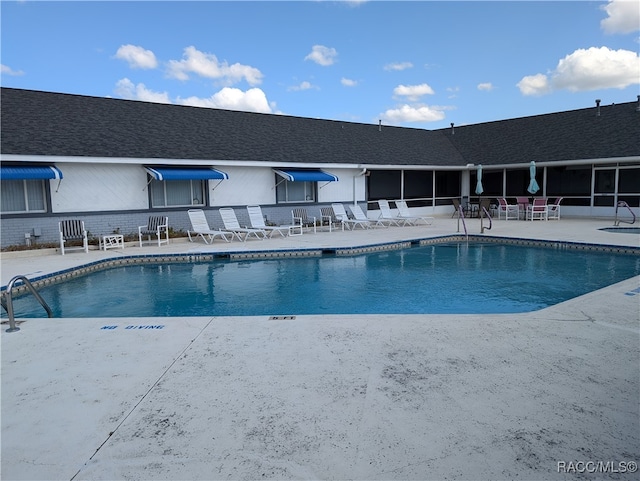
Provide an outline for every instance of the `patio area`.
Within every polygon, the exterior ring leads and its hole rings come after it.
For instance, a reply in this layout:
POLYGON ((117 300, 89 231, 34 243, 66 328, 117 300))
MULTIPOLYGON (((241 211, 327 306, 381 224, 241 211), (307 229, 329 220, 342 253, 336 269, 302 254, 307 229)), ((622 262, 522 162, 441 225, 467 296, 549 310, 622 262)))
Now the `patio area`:
MULTIPOLYGON (((542 310, 510 315, 365 315, 301 316, 283 320, 255 317, 20 319, 20 331, 8 333, 2 328, 2 477, 7 480, 97 480, 340 479, 381 480, 632 479, 640 450, 640 276, 542 310)), ((378 228, 226 243, 218 239, 211 245, 181 240, 166 245, 83 252, 1 254, 2 286, 17 274, 32 278, 116 256, 206 252, 230 252, 353 247, 460 234, 458 220, 437 217, 432 226, 378 228)), ((640 248, 640 235, 599 231, 612 225, 611 220, 563 219, 559 221, 495 221, 483 236, 640 248)), ((471 235, 480 236, 480 219, 469 219, 466 226, 471 235)))

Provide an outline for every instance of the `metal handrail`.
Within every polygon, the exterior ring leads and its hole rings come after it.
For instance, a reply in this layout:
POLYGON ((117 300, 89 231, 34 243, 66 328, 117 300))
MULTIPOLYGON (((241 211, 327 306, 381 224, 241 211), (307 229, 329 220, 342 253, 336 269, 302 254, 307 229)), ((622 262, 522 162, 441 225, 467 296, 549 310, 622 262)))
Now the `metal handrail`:
POLYGON ((622 222, 630 224, 635 224, 636 219, 636 215, 635 214, 626 201, 618 201, 617 205, 616 206, 615 215, 614 226, 619 226, 620 222, 622 222), (632 217, 632 221, 631 222, 619 219, 618 218, 618 208, 620 207, 626 207, 629 211, 630 212, 632 217))
POLYGON ((483 211, 490 222, 488 227, 484 227, 483 223, 483 219, 484 217, 481 212, 481 233, 483 233, 485 229, 490 230, 492 229, 492 218, 490 214, 487 210, 486 207, 482 207, 482 211, 483 211))
POLYGON ((15 325, 15 319, 13 306, 12 291, 15 283, 20 280, 34 296, 46 311, 49 318, 53 317, 52 311, 48 305, 26 277, 22 275, 17 275, 11 279, 7 285, 4 302, 1 303, 3 308, 6 310, 9 320, 10 327, 5 332, 13 332, 18 331, 21 329, 15 325))
POLYGON ((462 219, 463 226, 465 234, 468 243, 468 233, 466 225, 463 206, 459 204, 458 211, 458 217, 457 232, 460 232, 460 220, 462 219))

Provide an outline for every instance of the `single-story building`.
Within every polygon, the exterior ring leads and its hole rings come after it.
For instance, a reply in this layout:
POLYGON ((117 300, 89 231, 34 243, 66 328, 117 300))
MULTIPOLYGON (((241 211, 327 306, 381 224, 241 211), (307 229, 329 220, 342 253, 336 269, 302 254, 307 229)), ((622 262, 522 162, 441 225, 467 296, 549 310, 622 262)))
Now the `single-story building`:
POLYGON ((25 237, 36 242, 57 242, 59 220, 81 217, 91 235, 134 234, 150 215, 168 215, 171 229, 186 231, 189 227, 188 208, 203 208, 212 227, 221 227, 218 208, 235 207, 242 223, 246 205, 259 204, 270 223, 291 223, 291 209, 302 206, 318 218, 320 207, 334 202, 359 203, 375 218, 378 199, 405 199, 417 214, 443 215, 452 213, 452 198, 474 198, 478 167, 482 165, 483 198, 526 196, 531 162, 535 161, 540 197, 563 197, 563 216, 614 216, 618 201, 625 201, 638 214, 640 203, 640 101, 611 105, 597 105, 577 110, 433 130, 173 105, 8 88, 0 89, 1 122, 1 247, 25 243, 25 237))

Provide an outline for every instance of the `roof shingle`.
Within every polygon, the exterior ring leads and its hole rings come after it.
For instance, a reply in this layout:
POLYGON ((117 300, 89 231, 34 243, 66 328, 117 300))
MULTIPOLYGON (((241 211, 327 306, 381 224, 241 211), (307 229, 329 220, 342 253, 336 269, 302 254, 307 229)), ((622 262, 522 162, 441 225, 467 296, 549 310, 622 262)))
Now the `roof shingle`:
POLYGON ((492 165, 539 161, 640 156, 640 113, 633 102, 601 107, 601 115, 596 117, 594 108, 458 127, 451 133, 451 129, 429 130, 287 116, 153 103, 7 88, 2 88, 0 101, 2 129, 1 150, 3 154, 161 159, 252 161, 271 163, 350 164, 416 166, 463 166, 469 163, 492 165))

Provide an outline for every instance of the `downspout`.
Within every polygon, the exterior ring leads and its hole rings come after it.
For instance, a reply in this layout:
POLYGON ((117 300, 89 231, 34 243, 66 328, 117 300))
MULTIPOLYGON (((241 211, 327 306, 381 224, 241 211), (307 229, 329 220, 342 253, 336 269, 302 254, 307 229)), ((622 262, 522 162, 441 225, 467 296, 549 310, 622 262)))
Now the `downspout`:
POLYGON ((355 205, 357 204, 356 187, 356 178, 364 175, 367 173, 367 169, 363 168, 360 172, 353 177, 353 204, 355 205))

